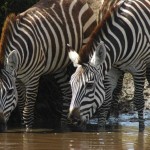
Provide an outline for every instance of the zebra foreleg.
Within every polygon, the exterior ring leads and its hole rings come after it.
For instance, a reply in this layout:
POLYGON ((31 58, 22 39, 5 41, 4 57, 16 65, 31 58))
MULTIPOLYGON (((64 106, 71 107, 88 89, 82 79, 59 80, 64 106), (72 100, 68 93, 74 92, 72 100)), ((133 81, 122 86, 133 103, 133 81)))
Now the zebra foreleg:
POLYGON ((106 94, 105 100, 100 108, 99 107, 98 114, 98 126, 99 130, 104 130, 106 125, 106 119, 111 106, 112 95, 110 86, 106 86, 106 82, 105 84, 105 88, 106 94))
POLYGON ((145 80, 145 72, 143 73, 144 72, 139 72, 133 75, 135 89, 134 94, 134 98, 133 98, 135 106, 138 112, 139 124, 139 131, 144 131, 145 126, 144 124, 144 120, 143 113, 145 101, 144 103, 144 97, 143 93, 145 80))
MULTIPOLYGON (((113 104, 113 100, 111 99, 113 99, 112 95, 114 94, 112 94, 117 85, 118 79, 120 83, 123 79, 123 72, 115 68, 113 68, 108 72, 108 76, 107 74, 104 80, 104 83, 106 95, 105 99, 102 105, 99 109, 99 122, 98 122, 100 129, 101 127, 104 128, 106 121, 106 117, 107 119, 108 112, 110 112, 110 109, 113 104)), ((116 94, 117 94, 117 96, 120 91, 116 91, 115 95, 116 94)), ((118 101, 116 105, 118 106, 118 101)))
POLYGON ((68 117, 69 109, 71 98, 71 88, 69 82, 69 76, 67 72, 67 69, 64 69, 56 73, 55 74, 54 76, 59 86, 62 93, 63 102, 62 105, 62 111, 61 124, 61 128, 64 129, 68 126, 68 119, 67 119, 68 117))
POLYGON ((23 110, 25 105, 25 101, 26 97, 25 99, 26 94, 25 91, 26 91, 25 87, 21 81, 17 80, 16 84, 18 95, 18 105, 21 118, 21 124, 24 125, 23 116, 23 110))
POLYGON ((112 112, 117 119, 119 115, 119 108, 118 104, 119 98, 119 94, 121 93, 122 89, 124 74, 125 74, 123 71, 122 73, 118 80, 117 85, 113 92, 112 97, 112 101, 110 113, 112 112))
POLYGON ((29 85, 26 85, 26 99, 24 108, 23 113, 23 119, 26 126, 26 131, 29 131, 33 124, 34 120, 34 109, 37 95, 39 82, 39 77, 35 77, 35 79, 33 76, 32 80, 29 85))
POLYGON ((148 83, 148 88, 150 88, 150 67, 147 67, 146 70, 146 76, 148 83))
POLYGON ((110 76, 107 75, 105 78, 104 82, 105 90, 106 96, 105 94, 105 99, 102 105, 98 110, 98 128, 101 130, 105 129, 106 121, 106 120, 108 113, 110 110, 112 99, 112 87, 110 81, 110 76))

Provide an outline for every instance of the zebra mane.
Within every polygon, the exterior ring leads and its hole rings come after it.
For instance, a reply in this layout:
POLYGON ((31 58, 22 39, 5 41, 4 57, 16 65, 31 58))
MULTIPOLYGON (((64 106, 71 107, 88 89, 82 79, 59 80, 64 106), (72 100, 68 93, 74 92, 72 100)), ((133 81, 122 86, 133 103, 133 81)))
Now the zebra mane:
POLYGON ((98 16, 98 22, 102 21, 108 14, 109 12, 111 15, 111 11, 113 11, 112 8, 116 6, 116 4, 121 0, 105 0, 100 8, 98 16))
POLYGON ((112 13, 119 7, 117 7, 118 5, 117 4, 119 0, 107 0, 105 1, 104 2, 101 8, 100 9, 101 18, 99 18, 98 22, 99 20, 99 22, 97 26, 95 28, 91 34, 89 39, 86 45, 81 48, 79 52, 79 58, 80 56, 79 64, 87 63, 89 62, 89 58, 90 54, 94 53, 93 52, 92 46, 93 48, 93 42, 97 40, 96 44, 99 40, 97 38, 96 40, 97 34, 98 36, 100 30, 105 24, 107 20, 111 17, 111 13, 112 13))
POLYGON ((16 16, 13 12, 12 14, 8 15, 5 20, 2 30, 0 42, 0 69, 4 67, 4 52, 5 46, 7 39, 7 37, 10 32, 10 24, 15 22, 16 18, 16 16))

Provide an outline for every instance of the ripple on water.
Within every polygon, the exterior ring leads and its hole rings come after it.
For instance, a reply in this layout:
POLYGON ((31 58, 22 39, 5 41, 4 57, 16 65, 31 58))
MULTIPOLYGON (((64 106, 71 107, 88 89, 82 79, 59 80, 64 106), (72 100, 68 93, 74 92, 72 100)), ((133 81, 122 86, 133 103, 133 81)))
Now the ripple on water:
MULTIPOLYGON (((148 118, 149 114, 146 115, 147 119, 146 120, 146 127, 144 132, 138 132, 138 123, 137 119, 133 119, 134 117, 136 118, 136 114, 134 115, 126 114, 128 115, 120 115, 118 121, 118 126, 114 127, 115 128, 109 126, 109 130, 104 130, 103 132, 99 132, 95 130, 88 132, 58 132, 54 130, 50 129, 33 129, 30 133, 26 133, 24 129, 13 129, 9 130, 5 133, 1 133, 0 138, 0 149, 11 149, 28 150, 33 149, 56 150, 85 150, 83 149, 90 150, 149 150, 150 148, 150 143, 149 145, 150 137, 150 122, 148 118)), ((97 120, 91 120, 91 125, 95 125, 97 120)), ((113 116, 109 121, 113 124, 113 116)))

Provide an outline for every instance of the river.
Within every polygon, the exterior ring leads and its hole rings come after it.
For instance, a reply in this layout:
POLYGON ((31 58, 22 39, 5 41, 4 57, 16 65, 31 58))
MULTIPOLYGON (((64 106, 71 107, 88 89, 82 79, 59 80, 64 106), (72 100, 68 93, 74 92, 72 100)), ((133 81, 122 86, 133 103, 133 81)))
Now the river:
MULTIPOLYGON (((135 117, 134 121, 133 122, 134 115, 122 115, 117 126, 111 127, 104 131, 89 130, 82 132, 61 132, 50 129, 33 129, 30 133, 26 133, 24 129, 9 129, 4 133, 0 133, 0 150, 54 150, 150 150, 150 123, 149 119, 146 119, 145 124, 146 124, 145 131, 143 132, 139 132, 138 129, 138 123, 135 117), (131 117, 132 119, 129 118, 131 117)), ((94 125, 94 120, 93 123, 94 125)))

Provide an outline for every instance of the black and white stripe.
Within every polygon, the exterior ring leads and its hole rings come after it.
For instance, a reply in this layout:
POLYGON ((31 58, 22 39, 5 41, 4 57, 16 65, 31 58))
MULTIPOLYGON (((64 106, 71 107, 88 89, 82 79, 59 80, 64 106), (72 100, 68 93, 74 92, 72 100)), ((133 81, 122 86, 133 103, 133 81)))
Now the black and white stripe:
MULTIPOLYGON (((65 83, 68 81, 65 67, 66 68, 69 63, 68 53, 66 49, 66 44, 69 43, 72 45, 75 50, 78 50, 82 45, 86 43, 91 32, 96 25, 96 21, 93 12, 89 7, 87 3, 81 0, 70 0, 72 1, 64 0, 41 0, 31 8, 17 16, 15 22, 12 22, 10 28, 10 34, 8 34, 7 39, 5 53, 5 58, 6 60, 12 50, 15 50, 17 54, 18 63, 16 72, 17 76, 17 84, 19 100, 18 104, 21 112, 23 116, 24 121, 27 127, 31 127, 33 122, 34 116, 34 107, 37 94, 39 79, 41 75, 50 73, 57 74, 56 78, 62 89, 64 95, 65 101, 65 105, 69 105, 69 101, 71 97, 71 93, 70 89, 69 84, 65 83)), ((3 101, 3 97, 1 97, 0 101, 3 101)), ((66 107, 66 113, 62 115, 66 114, 68 109, 66 107)))
MULTIPOLYGON (((90 108, 86 114, 90 117, 86 117, 82 110, 90 107, 98 110, 103 103, 103 108, 109 108, 111 103, 110 101, 112 93, 113 84, 116 84, 118 79, 120 75, 119 70, 121 70, 129 72, 133 75, 135 87, 134 98, 134 102, 139 114, 139 123, 140 130, 144 130, 144 124, 143 113, 144 103, 143 90, 145 79, 146 69, 150 63, 150 30, 149 32, 150 24, 150 2, 147 0, 142 1, 138 0, 126 0, 124 1, 120 1, 115 9, 103 24, 100 24, 91 36, 91 39, 84 48, 80 50, 79 61, 76 65, 78 68, 73 76, 77 80, 74 79, 71 85, 72 86, 73 96, 70 108, 70 116, 77 118, 81 118, 87 119, 94 115, 90 108), (93 92, 93 98, 90 98, 90 106, 87 102, 89 97, 86 97, 85 92, 87 89, 86 84, 77 82, 81 76, 84 78, 89 74, 96 69, 98 73, 95 73, 91 81, 87 80, 86 82, 94 82, 90 90, 94 91, 93 92), (106 99, 101 100, 96 98, 94 94, 96 90, 99 90, 97 85, 101 83, 105 85, 106 99), (89 62, 90 56, 92 51, 96 51, 93 56, 90 64, 89 62), (115 68, 119 69, 117 74, 114 70, 115 68), (75 106, 76 101, 78 101, 79 106, 75 106), (80 72, 80 76, 75 73, 80 72), (96 100, 98 105, 94 105, 96 100), (104 102, 99 105, 100 101, 104 102), (77 111, 79 113, 73 113, 77 111), (82 105, 84 102, 85 106, 82 105), (76 92, 73 91, 76 89, 76 92), (111 83, 111 87, 109 86, 111 83), (108 80, 105 79, 108 78, 108 80)), ((104 89, 99 89, 101 92, 104 89)))
POLYGON ((16 106, 17 104, 16 102, 18 101, 18 97, 16 87, 12 86, 14 85, 16 80, 15 79, 14 77, 9 74, 6 70, 2 69, 1 71, 0 78, 0 99, 3 101, 0 101, 0 120, 1 124, 0 126, 0 130, 1 132, 2 128, 4 129, 7 127, 5 126, 12 111, 16 106))

